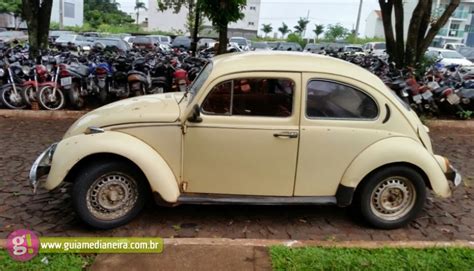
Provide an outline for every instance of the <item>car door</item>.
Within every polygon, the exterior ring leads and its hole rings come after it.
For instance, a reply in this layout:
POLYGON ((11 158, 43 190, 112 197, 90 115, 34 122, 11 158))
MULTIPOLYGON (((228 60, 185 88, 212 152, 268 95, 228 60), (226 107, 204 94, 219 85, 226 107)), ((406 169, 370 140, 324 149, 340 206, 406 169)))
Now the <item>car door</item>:
POLYGON ((387 110, 383 103, 385 99, 381 94, 362 82, 352 78, 328 74, 303 73, 302 83, 304 82, 302 94, 300 142, 297 173, 295 185, 295 196, 334 196, 345 171, 358 154, 372 144, 384 138, 397 135, 384 128, 383 120, 387 114, 387 110))
POLYGON ((196 123, 188 122, 184 139, 183 180, 186 184, 185 192, 198 193, 273 196, 293 196, 298 146, 300 86, 301 73, 254 72, 236 74, 219 78, 210 84, 208 92, 198 103, 200 107, 202 122, 196 123))

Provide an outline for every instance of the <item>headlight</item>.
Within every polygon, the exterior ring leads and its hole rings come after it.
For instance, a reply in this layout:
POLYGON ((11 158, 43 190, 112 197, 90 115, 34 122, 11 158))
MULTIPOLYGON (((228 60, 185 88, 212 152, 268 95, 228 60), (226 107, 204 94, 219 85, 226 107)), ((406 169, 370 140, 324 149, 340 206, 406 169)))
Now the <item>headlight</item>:
POLYGON ((5 73, 3 69, 0 69, 0 77, 3 77, 5 73))
POLYGON ((22 72, 27 75, 30 73, 31 69, 29 66, 22 66, 22 72))

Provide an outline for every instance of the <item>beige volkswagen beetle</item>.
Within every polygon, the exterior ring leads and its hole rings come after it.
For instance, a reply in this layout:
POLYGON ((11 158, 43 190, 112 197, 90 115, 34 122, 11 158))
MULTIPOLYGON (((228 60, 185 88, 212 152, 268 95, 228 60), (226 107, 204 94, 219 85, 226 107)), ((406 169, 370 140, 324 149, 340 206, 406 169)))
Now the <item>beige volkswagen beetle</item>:
POLYGON ((63 182, 72 182, 72 200, 77 214, 87 223, 98 228, 112 228, 127 223, 140 212, 148 195, 152 193, 158 203, 171 206, 185 204, 334 204, 340 206, 353 206, 370 225, 381 228, 397 228, 411 221, 423 207, 428 187, 441 197, 449 197, 451 193, 449 181, 459 186, 461 177, 445 157, 434 155, 427 131, 414 112, 396 98, 375 75, 352 64, 329 57, 298 53, 258 52, 218 56, 208 63, 186 93, 169 93, 132 98, 106 105, 87 114, 73 124, 60 142, 53 144, 38 157, 31 169, 30 180, 36 189, 41 176, 48 174, 44 187, 52 190, 63 182))

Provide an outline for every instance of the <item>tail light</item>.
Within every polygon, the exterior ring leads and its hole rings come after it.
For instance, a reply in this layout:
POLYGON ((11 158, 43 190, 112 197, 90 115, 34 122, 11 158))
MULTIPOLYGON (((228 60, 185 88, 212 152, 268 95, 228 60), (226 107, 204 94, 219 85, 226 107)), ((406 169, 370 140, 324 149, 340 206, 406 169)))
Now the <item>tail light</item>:
POLYGON ((449 88, 447 89, 442 92, 442 94, 444 97, 448 97, 449 95, 453 94, 453 89, 449 88))
POLYGON ((60 65, 60 71, 59 73, 60 77, 66 77, 70 76, 70 74, 66 68, 67 67, 63 66, 61 67, 60 65))
POLYGON ((96 74, 99 75, 103 75, 107 74, 107 70, 106 69, 101 67, 97 67, 96 70, 96 74))

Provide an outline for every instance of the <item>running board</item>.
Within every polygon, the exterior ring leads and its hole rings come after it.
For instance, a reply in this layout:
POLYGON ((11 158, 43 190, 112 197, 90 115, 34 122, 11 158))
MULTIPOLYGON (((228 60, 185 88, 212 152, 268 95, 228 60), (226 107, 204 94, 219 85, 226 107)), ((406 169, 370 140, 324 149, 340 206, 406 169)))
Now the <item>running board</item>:
POLYGON ((183 194, 178 197, 177 204, 221 204, 244 205, 333 205, 337 204, 336 196, 294 196, 296 197, 288 196, 258 196, 236 195, 196 194, 183 194))

